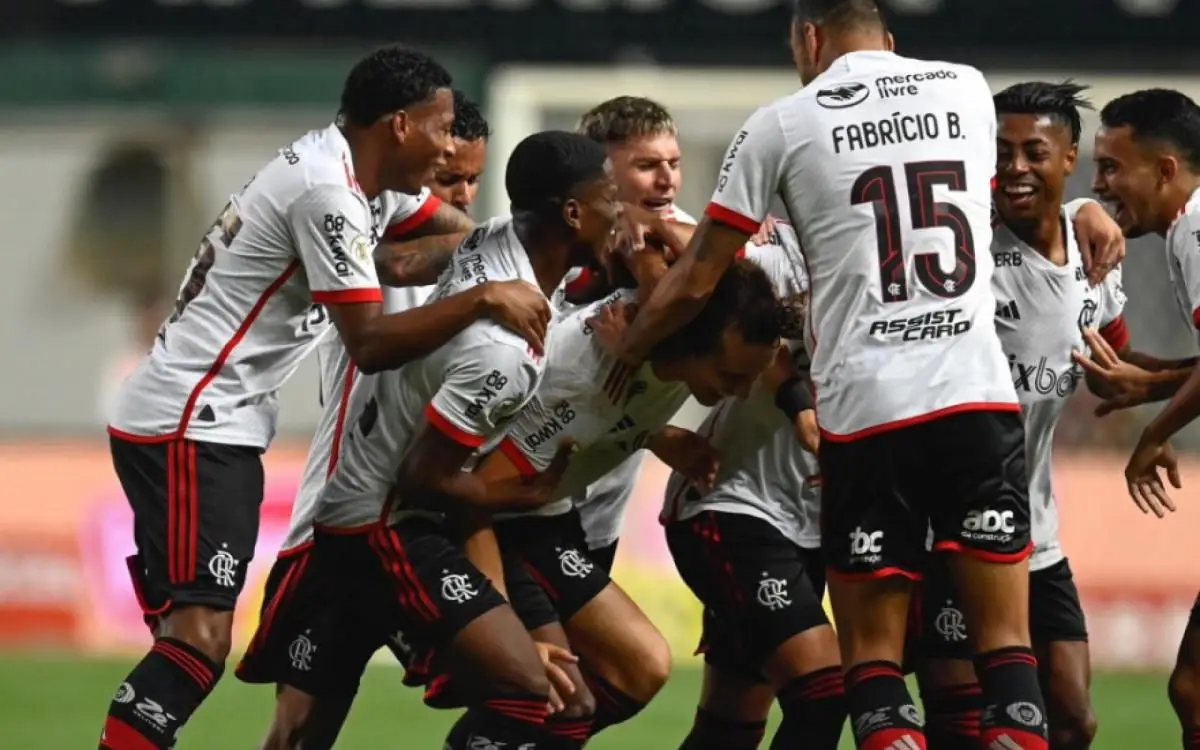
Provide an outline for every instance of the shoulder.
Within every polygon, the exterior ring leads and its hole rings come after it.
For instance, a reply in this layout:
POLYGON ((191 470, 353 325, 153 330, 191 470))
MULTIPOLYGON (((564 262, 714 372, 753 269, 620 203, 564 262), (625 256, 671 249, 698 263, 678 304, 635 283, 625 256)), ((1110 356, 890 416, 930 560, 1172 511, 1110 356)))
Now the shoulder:
POLYGON ((1200 254, 1200 198, 1194 196, 1186 205, 1184 209, 1171 227, 1167 239, 1171 252, 1182 260, 1187 254, 1200 254))

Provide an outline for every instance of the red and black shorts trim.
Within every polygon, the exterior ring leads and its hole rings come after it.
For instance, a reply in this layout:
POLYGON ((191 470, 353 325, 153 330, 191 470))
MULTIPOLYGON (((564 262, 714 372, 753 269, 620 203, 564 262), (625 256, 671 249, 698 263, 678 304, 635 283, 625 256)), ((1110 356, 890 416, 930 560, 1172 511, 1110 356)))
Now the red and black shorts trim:
POLYGON ((919 579, 923 567, 929 528, 933 530, 935 550, 967 553, 998 563, 1014 563, 1026 559, 1031 551, 1030 518, 1023 424, 1018 411, 966 410, 847 441, 823 440, 819 459, 822 477, 822 540, 831 576, 875 578, 896 575, 919 579))
POLYGON ((232 611, 242 588, 257 540, 264 479, 261 451, 257 447, 235 446, 178 439, 162 442, 134 442, 110 435, 110 446, 114 467, 134 514, 134 535, 138 553, 128 561, 137 596, 149 623, 179 605, 200 605, 232 611))
POLYGON ((704 606, 702 642, 698 651, 703 653, 707 663, 753 681, 765 681, 763 669, 766 660, 779 646, 796 635, 829 622, 822 604, 824 592, 824 564, 819 550, 799 548, 768 522, 754 516, 706 510, 698 515, 666 525, 667 542, 680 576, 704 606))

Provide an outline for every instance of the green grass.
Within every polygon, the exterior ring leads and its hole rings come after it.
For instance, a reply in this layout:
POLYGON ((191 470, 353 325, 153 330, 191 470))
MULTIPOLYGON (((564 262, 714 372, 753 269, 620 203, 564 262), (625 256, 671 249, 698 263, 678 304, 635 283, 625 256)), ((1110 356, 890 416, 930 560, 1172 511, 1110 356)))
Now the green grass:
MULTIPOLYGON (((92 660, 60 655, 20 656, 0 653, 0 725, 3 729, 2 747, 24 750, 84 750, 94 748, 108 701, 131 663, 127 661, 92 660)), ((339 744, 339 748, 438 750, 455 713, 429 710, 420 704, 419 692, 401 687, 399 669, 375 666, 366 676, 361 694, 339 744)), ((1158 675, 1100 674, 1095 679, 1093 695, 1102 730, 1094 747, 1098 750, 1168 750, 1178 746, 1178 729, 1165 697, 1165 677, 1158 675)), ((272 690, 265 687, 250 687, 228 677, 181 735, 181 750, 253 750, 271 716, 272 690)), ((689 728, 699 686, 699 671, 680 667, 665 690, 645 712, 626 726, 612 728, 588 745, 590 750, 667 750, 676 747, 689 728)))

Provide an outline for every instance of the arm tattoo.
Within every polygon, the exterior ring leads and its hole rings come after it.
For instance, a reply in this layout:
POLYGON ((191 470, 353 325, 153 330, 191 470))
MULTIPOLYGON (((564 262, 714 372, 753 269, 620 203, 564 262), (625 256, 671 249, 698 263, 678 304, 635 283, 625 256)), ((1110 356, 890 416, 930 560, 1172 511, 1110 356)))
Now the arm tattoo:
POLYGON ((402 239, 413 239, 421 237, 444 235, 457 235, 471 231, 476 224, 463 212, 448 203, 442 202, 428 219, 402 239))
POLYGON ((433 235, 407 241, 382 243, 378 246, 376 256, 378 268, 386 270, 380 281, 390 286, 421 286, 434 284, 448 264, 455 250, 464 238, 463 233, 433 235))

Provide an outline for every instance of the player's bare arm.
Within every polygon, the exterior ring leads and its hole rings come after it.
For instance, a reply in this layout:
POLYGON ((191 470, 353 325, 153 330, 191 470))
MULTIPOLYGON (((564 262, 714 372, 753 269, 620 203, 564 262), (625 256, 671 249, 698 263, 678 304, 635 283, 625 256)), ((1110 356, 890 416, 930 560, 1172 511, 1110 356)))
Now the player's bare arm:
POLYGON ((720 465, 720 455, 707 438, 692 431, 673 426, 667 425, 652 433, 647 440, 646 447, 665 464, 685 477, 700 490, 707 492, 714 486, 720 465))
POLYGON ((641 362, 654 344, 692 319, 701 309, 724 272, 736 260, 737 254, 751 237, 751 233, 705 217, 701 221, 682 256, 663 277, 627 331, 619 357, 629 365, 641 362))
POLYGON ((1073 358, 1083 368, 1089 391, 1106 401, 1097 407, 1096 414, 1101 416, 1116 410, 1147 403, 1169 399, 1178 391, 1191 375, 1196 359, 1164 360, 1133 350, 1129 343, 1115 351, 1100 332, 1088 328, 1084 333, 1084 338, 1092 352, 1090 359, 1077 352, 1073 358))
POLYGON ((521 335, 537 353, 541 353, 550 316, 549 306, 541 292, 522 280, 487 283, 420 307, 389 315, 381 315, 381 303, 326 304, 327 310, 356 366, 361 372, 370 373, 397 368, 412 360, 426 356, 447 342, 475 321, 490 318, 521 335))
POLYGON ((374 252, 377 273, 382 284, 398 287, 432 285, 448 264, 454 251, 474 226, 474 222, 463 212, 442 201, 430 218, 407 234, 378 243, 374 252))
POLYGON ((1120 227, 1108 214, 1100 203, 1089 199, 1081 199, 1068 204, 1068 212, 1075 212, 1072 221, 1084 268, 1092 285, 1100 284, 1106 275, 1123 261, 1125 254, 1125 238, 1120 227))

